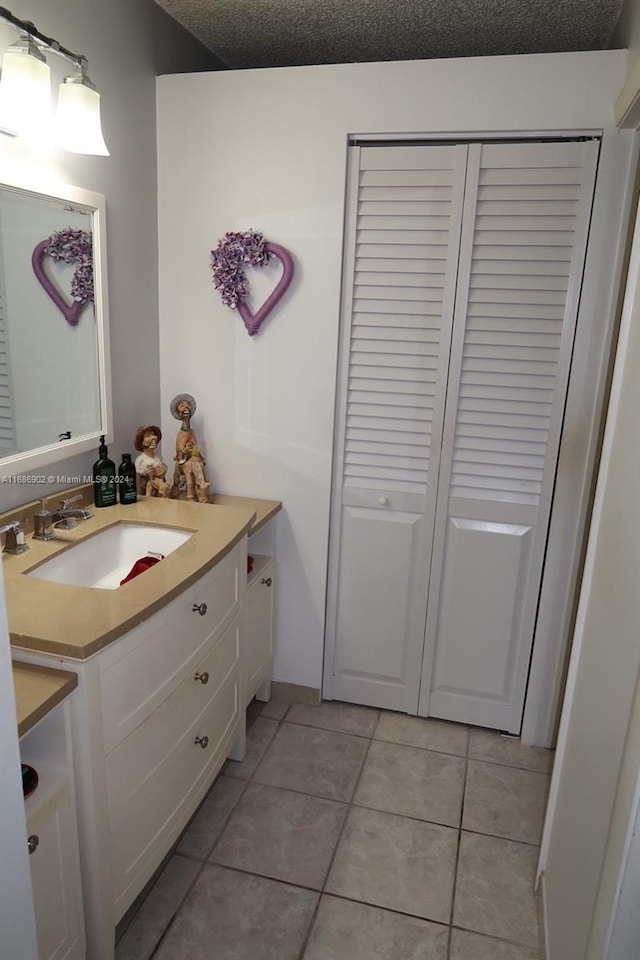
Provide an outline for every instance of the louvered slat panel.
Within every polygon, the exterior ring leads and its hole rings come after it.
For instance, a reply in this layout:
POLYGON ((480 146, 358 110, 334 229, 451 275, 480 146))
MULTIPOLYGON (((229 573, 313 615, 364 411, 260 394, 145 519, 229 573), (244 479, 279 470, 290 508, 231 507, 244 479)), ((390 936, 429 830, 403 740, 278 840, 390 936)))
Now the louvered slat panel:
POLYGON ((385 380, 369 378, 353 377, 350 386, 350 390, 364 391, 383 392, 390 391, 394 393, 408 394, 412 397, 428 396, 433 398, 434 394, 433 385, 426 382, 394 380, 390 378, 385 380))
POLYGON ((360 353, 383 354, 389 356, 398 354, 405 355, 410 354, 415 357, 420 355, 433 356, 433 340, 425 338, 422 342, 414 342, 410 344, 404 341, 400 342, 391 339, 371 338, 362 337, 359 333, 352 338, 351 346, 354 358, 360 353))
POLYGON ((444 274, 440 272, 436 273, 427 273, 423 270, 403 273, 396 271, 389 271, 382 267, 374 272, 369 270, 356 270, 355 280, 356 284, 384 287, 391 283, 397 286, 417 287, 429 289, 434 288, 442 291, 444 287, 444 274), (388 273, 392 273, 391 278, 388 273))
POLYGON ((393 339, 394 335, 400 333, 404 341, 409 342, 439 342, 439 332, 431 328, 405 327, 399 324, 394 326, 370 325, 363 325, 355 328, 355 333, 360 340, 379 340, 388 341, 393 339))
POLYGON ((397 285, 392 281, 386 285, 367 285, 357 282, 355 288, 355 297, 359 300, 377 297, 382 301, 393 300, 402 300, 413 301, 418 303, 427 301, 442 304, 442 289, 415 284, 409 287, 397 285))
POLYGON ((488 288, 492 290, 523 290, 560 291, 566 293, 568 282, 568 276, 551 276, 545 268, 538 270, 537 275, 532 275, 530 271, 521 270, 517 273, 510 271, 506 274, 496 270, 492 272, 485 268, 481 273, 473 273, 470 280, 470 289, 475 291, 488 288))
POLYGON ((428 277, 437 276, 444 284, 445 272, 443 263, 431 261, 427 264, 423 259, 404 257, 399 260, 395 258, 373 257, 360 256, 358 263, 358 269, 355 273, 367 271, 375 272, 376 276, 380 273, 392 272, 397 273, 409 272, 422 274, 428 277))
POLYGON ((533 145, 526 155, 522 151, 483 146, 476 209, 464 339, 449 492, 456 497, 537 504, 544 475, 544 455, 552 412, 575 233, 578 221, 583 149, 579 143, 571 145, 533 145), (539 153, 541 166, 534 166, 539 153))
POLYGON ((381 258, 398 259, 402 261, 401 269, 408 269, 408 264, 414 260, 431 261, 447 261, 447 246, 443 243, 439 245, 434 244, 428 245, 417 241, 416 237, 412 236, 404 243, 395 243, 387 239, 378 238, 379 242, 373 241, 369 242, 361 241, 356 244, 356 252, 360 262, 364 262, 369 258, 381 258))
POLYGON ((458 223, 462 188, 460 152, 448 147, 361 149, 354 230, 356 239, 353 275, 343 468, 345 485, 425 494, 429 467, 429 446, 436 405, 440 404, 440 418, 449 343, 442 344, 443 313, 448 309, 447 330, 450 326, 455 263, 450 244, 457 250, 458 236, 450 236, 452 211, 457 203, 458 223), (436 383, 442 381, 440 400, 436 396, 436 383))
POLYGON ((388 188, 392 190, 404 187, 420 186, 426 189, 439 191, 443 186, 451 191, 451 170, 419 169, 399 169, 395 163, 393 169, 360 169, 360 191, 372 186, 388 188))
POLYGON ((440 302, 425 302, 406 300, 399 300, 395 301, 397 308, 394 312, 394 301, 380 299, 375 300, 362 298, 354 298, 354 308, 359 312, 381 313, 396 312, 399 314, 416 315, 420 316, 427 314, 437 317, 441 316, 442 309, 440 302))

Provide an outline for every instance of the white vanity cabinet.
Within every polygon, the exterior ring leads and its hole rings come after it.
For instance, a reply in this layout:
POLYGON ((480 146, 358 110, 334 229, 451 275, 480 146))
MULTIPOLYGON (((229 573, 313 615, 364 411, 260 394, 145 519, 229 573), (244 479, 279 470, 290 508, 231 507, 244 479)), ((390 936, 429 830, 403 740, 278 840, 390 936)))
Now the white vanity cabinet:
POLYGON ((36 769, 39 778, 37 788, 25 801, 30 866, 39 956, 40 960, 81 960, 86 956, 80 878, 79 855, 70 746, 68 703, 61 703, 20 740, 21 760, 36 769))
POLYGON ((185 592, 99 656, 99 678, 106 799, 113 897, 117 922, 170 850, 228 755, 240 727, 240 646, 245 605, 242 573, 246 562, 244 542, 185 592))
MULTIPOLYGON (((247 619, 246 537, 240 540, 214 567, 159 610, 97 654, 84 661, 64 660, 60 664, 78 674, 78 687, 70 704, 87 943, 87 960, 113 960, 115 926, 163 862, 211 786, 228 755, 244 752, 245 716, 242 702, 241 649, 247 619)), ((52 663, 46 656, 16 650, 14 655, 40 663, 52 663)))
POLYGON ((252 554, 254 561, 252 571, 248 575, 247 620, 247 640, 243 652, 243 687, 245 708, 256 694, 258 699, 268 701, 270 696, 273 650, 273 604, 275 577, 273 557, 256 554, 252 554))

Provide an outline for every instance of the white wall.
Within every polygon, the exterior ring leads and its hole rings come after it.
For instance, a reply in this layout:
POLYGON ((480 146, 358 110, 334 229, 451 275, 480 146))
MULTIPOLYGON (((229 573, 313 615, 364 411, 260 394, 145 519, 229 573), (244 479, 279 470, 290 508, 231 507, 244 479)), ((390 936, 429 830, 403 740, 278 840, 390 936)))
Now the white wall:
POLYGON ((636 229, 594 510, 561 724, 541 859, 545 880, 547 931, 551 960, 601 960, 623 843, 627 831, 640 755, 638 729, 630 726, 640 668, 640 592, 637 585, 640 566, 640 437, 638 430, 640 391, 640 216, 636 229))
MULTIPOLYGON (((79 156, 56 150, 38 152, 0 134, 0 175, 32 176, 35 183, 66 183, 105 194, 107 214, 108 273, 115 442, 113 448, 114 460, 125 450, 131 450, 135 429, 143 422, 157 422, 160 408, 157 297, 157 238, 155 76, 160 72, 173 69, 215 69, 217 60, 150 0, 24 0, 9 5, 17 17, 33 21, 43 33, 56 38, 65 46, 88 57, 91 76, 101 92, 104 134, 112 156, 107 158, 79 156)), ((0 488, 0 512, 30 499, 51 494, 59 486, 3 484, 0 488)), ((90 473, 96 454, 90 453, 57 463, 54 474, 75 476, 90 473)), ((49 57, 54 88, 69 68, 61 58, 49 57)), ((0 23, 0 54, 17 35, 13 28, 0 23)))
MULTIPOLYGON (((286 508, 279 519, 275 678, 319 688, 321 679, 346 154, 348 134, 464 134, 606 128, 604 151, 618 192, 599 202, 599 230, 608 216, 619 217, 620 185, 627 176, 628 153, 612 158, 622 138, 611 129, 612 106, 624 78, 625 52, 595 53, 289 68, 164 77, 158 83, 161 380, 166 458, 171 458, 175 425, 167 411, 169 399, 181 390, 195 394, 199 407, 194 424, 209 463, 210 475, 216 490, 282 499, 286 508), (212 285, 208 266, 209 252, 226 231, 253 227, 288 248, 295 257, 296 277, 285 299, 254 340, 249 340, 237 315, 222 305, 212 285)), ((614 271, 601 260, 591 268, 592 303, 601 331, 612 321, 607 299, 614 271)), ((616 232, 606 227, 603 234, 609 253, 616 244, 616 232)), ((575 442, 568 475, 575 475, 575 442)), ((593 399, 595 376, 584 388, 593 399)))
POLYGON ((637 128, 640 121, 640 2, 636 0, 625 0, 617 26, 613 36, 611 45, 617 47, 628 48, 629 52, 625 83, 616 104, 616 119, 620 121, 624 117, 624 126, 637 128))

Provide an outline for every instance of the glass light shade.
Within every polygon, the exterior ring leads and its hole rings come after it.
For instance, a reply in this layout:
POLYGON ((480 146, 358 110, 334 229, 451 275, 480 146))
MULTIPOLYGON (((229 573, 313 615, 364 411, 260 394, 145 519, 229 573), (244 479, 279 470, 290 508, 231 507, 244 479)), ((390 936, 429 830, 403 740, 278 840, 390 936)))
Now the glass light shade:
POLYGON ((110 156, 103 137, 100 116, 100 95, 96 90, 75 78, 66 78, 64 82, 60 85, 56 118, 56 138, 59 145, 72 152, 93 155, 110 156))
POLYGON ((13 134, 30 136, 40 139, 50 136, 52 115, 50 80, 50 70, 49 65, 30 53, 28 47, 9 47, 3 56, 0 84, 0 128, 13 134))

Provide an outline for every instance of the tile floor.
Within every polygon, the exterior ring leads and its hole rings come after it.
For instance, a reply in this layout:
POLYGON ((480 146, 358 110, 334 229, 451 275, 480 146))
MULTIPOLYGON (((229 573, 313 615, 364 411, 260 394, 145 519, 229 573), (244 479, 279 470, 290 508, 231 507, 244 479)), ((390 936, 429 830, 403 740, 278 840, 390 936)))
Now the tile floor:
POLYGON ((537 918, 533 884, 553 752, 525 746, 492 732, 335 702, 315 706, 265 704, 249 728, 247 756, 241 764, 230 760, 118 944, 116 960, 507 960, 539 960, 537 918))

